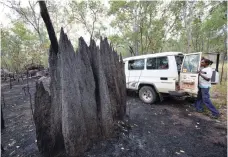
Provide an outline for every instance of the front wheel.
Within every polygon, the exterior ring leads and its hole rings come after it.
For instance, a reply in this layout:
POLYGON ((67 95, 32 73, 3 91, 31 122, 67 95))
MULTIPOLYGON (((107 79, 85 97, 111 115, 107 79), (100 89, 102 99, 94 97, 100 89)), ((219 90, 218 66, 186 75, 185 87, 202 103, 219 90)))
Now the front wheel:
POLYGON ((157 97, 157 95, 153 88, 149 86, 143 86, 139 91, 139 96, 141 100, 145 103, 150 104, 155 102, 157 97))

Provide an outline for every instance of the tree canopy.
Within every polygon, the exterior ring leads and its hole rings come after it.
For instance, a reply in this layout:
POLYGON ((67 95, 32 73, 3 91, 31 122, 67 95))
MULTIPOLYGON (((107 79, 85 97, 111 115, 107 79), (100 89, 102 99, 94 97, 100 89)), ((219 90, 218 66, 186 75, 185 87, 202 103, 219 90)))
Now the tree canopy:
MULTIPOLYGON (((62 2, 58 1, 47 1, 47 5, 58 39, 61 26, 68 33, 76 50, 78 39, 80 36, 87 37, 87 43, 92 36, 98 43, 101 36, 106 36, 111 42, 115 49, 125 57, 131 55, 130 50, 137 54, 158 53, 164 51, 180 51, 186 53, 202 51, 203 52, 214 52, 225 53, 227 48, 226 46, 227 42, 227 1, 173 1, 169 2, 165 1, 110 1, 106 3, 103 1, 75 1, 62 2)), ((15 1, 11 0, 6 1, 0 0, 1 8, 5 8, 4 16, 10 20, 9 24, 1 23, 1 63, 2 67, 16 72, 23 71, 24 65, 32 63, 42 64, 48 66, 47 61, 48 51, 50 44, 46 30, 40 15, 38 4, 34 1, 23 2, 19 0, 15 1)))

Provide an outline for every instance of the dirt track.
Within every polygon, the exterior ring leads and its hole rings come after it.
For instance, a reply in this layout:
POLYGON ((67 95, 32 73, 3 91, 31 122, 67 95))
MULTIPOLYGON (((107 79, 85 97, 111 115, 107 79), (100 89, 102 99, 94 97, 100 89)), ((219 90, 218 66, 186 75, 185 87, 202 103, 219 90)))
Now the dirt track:
MULTIPOLYGON (((218 120, 212 120, 206 116, 199 113, 194 112, 189 103, 182 101, 178 101, 171 99, 166 99, 161 103, 154 105, 143 104, 136 96, 129 96, 127 103, 127 113, 128 119, 132 127, 129 131, 124 129, 119 138, 115 138, 95 144, 92 148, 85 153, 85 156, 90 157, 125 157, 172 157, 176 156, 183 157, 223 157, 227 156, 227 142, 226 138, 227 130, 226 121, 218 120)), ((2 83, 2 92, 4 93, 6 106, 3 106, 3 113, 5 120, 6 128, 2 133, 2 142, 5 152, 1 155, 4 157, 13 156, 28 157, 32 156, 36 157, 40 156, 35 141, 35 131, 31 116, 31 111, 28 96, 25 96, 21 84, 16 85, 10 90, 8 86, 2 83)), ((31 92, 33 96, 35 83, 31 80, 30 85, 32 85, 31 92)))

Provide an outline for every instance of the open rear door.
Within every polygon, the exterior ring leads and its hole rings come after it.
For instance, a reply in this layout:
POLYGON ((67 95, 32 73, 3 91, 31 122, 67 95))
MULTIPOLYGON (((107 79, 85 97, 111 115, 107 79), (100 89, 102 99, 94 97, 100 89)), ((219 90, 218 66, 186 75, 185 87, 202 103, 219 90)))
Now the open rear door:
POLYGON ((201 57, 202 53, 200 52, 196 53, 186 54, 184 57, 180 74, 180 90, 184 92, 186 92, 190 94, 197 94, 198 90, 198 76, 199 76, 197 72, 199 70, 200 66, 201 57))

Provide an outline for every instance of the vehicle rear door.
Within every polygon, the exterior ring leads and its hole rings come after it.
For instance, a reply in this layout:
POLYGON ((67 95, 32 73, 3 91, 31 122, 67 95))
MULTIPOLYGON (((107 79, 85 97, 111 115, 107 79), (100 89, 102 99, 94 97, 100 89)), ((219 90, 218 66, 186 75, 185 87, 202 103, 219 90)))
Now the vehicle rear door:
POLYGON ((180 76, 180 90, 186 92, 190 94, 197 94, 198 90, 198 76, 199 78, 198 72, 200 68, 201 57, 202 53, 200 52, 196 52, 198 53, 185 54, 184 57, 181 69, 180 76))

